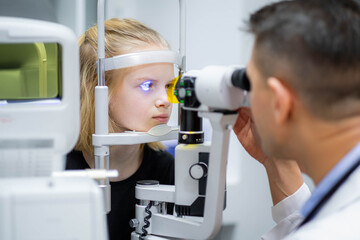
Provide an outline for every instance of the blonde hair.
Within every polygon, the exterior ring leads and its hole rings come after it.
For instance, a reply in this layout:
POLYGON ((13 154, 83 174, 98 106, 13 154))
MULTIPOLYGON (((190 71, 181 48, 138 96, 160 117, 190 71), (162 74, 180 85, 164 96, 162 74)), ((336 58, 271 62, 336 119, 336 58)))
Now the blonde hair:
MULTIPOLYGON (((97 25, 86 31, 79 39, 80 55, 80 73, 81 95, 81 122, 80 135, 77 143, 75 147, 76 150, 93 153, 92 139, 92 135, 95 131, 95 88, 98 83, 96 61, 97 63, 97 25)), ((169 50, 169 45, 166 41, 160 34, 136 20, 130 19, 118 19, 115 18, 105 21, 105 57, 107 58, 127 53, 136 52, 136 49, 155 45, 169 50)), ((111 99, 114 90, 112 78, 114 70, 105 72, 105 83, 109 88, 109 99, 111 99)), ((162 150, 166 147, 160 142, 148 143, 150 148, 157 150, 162 150)), ((115 123, 109 119, 109 132, 115 132, 115 123)))

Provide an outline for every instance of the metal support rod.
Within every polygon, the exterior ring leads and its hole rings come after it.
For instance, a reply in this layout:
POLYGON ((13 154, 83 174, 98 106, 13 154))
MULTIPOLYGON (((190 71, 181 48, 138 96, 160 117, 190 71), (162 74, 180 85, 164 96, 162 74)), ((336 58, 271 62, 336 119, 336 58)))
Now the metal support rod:
POLYGON ((105 9, 105 4, 104 0, 98 0, 97 11, 97 36, 98 44, 97 48, 98 58, 97 68, 98 76, 98 86, 105 86, 105 78, 104 63, 103 63, 105 56, 105 30, 104 23, 105 19, 104 15, 105 9))
POLYGON ((179 52, 181 60, 181 64, 180 69, 182 73, 186 71, 186 0, 179 0, 179 29, 180 35, 179 48, 179 52))
MULTIPOLYGON (((105 0, 98 0, 97 11, 97 36, 98 44, 97 48, 98 58, 97 66, 98 80, 98 85, 95 89, 95 135, 108 135, 108 89, 105 85, 105 71, 104 67, 105 51, 105 30, 104 23, 105 19, 104 15, 105 9, 105 0)), ((102 169, 109 170, 109 146, 102 146, 100 147, 94 147, 94 153, 95 169, 102 169)), ((110 197, 111 188, 109 178, 98 181, 100 187, 103 191, 105 205, 105 209, 107 213, 111 211, 111 195, 110 197)))
MULTIPOLYGON (((186 70, 186 0, 179 0, 179 52, 181 60, 181 64, 179 74, 183 74, 186 70)), ((201 127, 196 131, 202 131, 202 119, 197 116, 197 112, 193 112, 179 108, 178 115, 178 121, 180 125, 179 142, 181 142, 182 135, 181 131, 182 132, 192 131, 192 129, 189 129, 184 126, 184 124, 180 124, 185 121, 183 120, 187 118, 186 122, 189 124, 199 125, 201 127)))

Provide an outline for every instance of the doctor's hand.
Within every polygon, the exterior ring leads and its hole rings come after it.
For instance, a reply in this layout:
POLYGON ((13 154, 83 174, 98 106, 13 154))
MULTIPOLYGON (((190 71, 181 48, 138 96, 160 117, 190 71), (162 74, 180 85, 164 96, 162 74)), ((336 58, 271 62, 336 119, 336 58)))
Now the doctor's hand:
POLYGON ((265 167, 268 177, 273 203, 275 205, 284 199, 296 192, 300 188, 303 183, 303 180, 300 169, 296 161, 272 158, 268 157, 262 150, 261 146, 261 142, 253 121, 250 108, 242 108, 238 109, 238 117, 233 129, 238 139, 244 148, 252 157, 258 161, 265 167))
POLYGON ((261 142, 255 127, 252 117, 251 113, 251 109, 246 107, 241 107, 243 108, 238 109, 238 117, 234 126, 233 125, 233 130, 237 137, 240 142, 244 148, 254 159, 258 160, 261 164, 265 165, 268 163, 269 159, 261 149, 261 142))

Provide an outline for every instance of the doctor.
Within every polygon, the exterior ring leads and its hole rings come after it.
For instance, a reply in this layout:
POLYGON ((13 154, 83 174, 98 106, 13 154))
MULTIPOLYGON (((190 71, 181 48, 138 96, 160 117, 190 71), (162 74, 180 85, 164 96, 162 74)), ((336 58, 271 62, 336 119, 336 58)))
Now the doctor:
POLYGON ((249 31, 255 35, 255 41, 251 58, 247 68, 247 73, 251 83, 251 109, 240 109, 238 119, 233 131, 250 154, 261 162, 267 171, 274 204, 272 217, 279 224, 262 238, 264 239, 356 239, 360 239, 360 143, 360 3, 354 0, 294 0, 274 3, 263 8, 251 15, 249 22, 249 31), (317 186, 311 196, 301 177, 300 169, 311 177, 317 186))

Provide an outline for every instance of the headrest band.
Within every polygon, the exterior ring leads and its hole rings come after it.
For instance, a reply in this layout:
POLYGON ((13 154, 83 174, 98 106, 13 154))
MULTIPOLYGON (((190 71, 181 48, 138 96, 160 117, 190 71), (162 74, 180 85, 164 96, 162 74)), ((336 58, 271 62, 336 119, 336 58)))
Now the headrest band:
POLYGON ((139 65, 155 63, 172 63, 180 66, 180 62, 181 63, 179 54, 176 52, 168 50, 158 50, 154 51, 149 51, 134 53, 120 55, 105 59, 105 71, 111 70, 131 67, 139 65))

